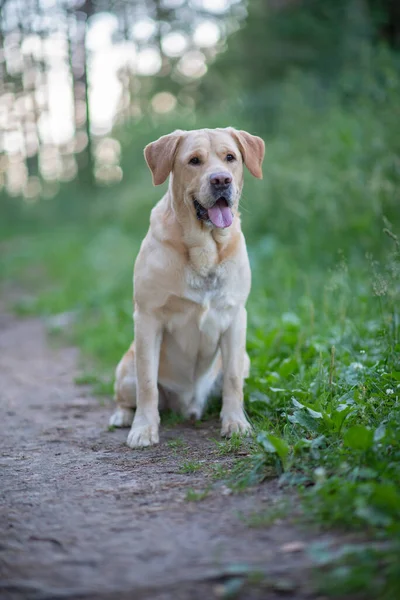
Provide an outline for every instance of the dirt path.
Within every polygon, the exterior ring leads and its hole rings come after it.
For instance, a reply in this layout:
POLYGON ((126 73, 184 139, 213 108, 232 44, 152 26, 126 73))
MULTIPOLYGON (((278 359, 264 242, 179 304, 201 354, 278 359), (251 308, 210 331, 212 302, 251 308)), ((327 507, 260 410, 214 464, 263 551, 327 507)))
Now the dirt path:
MULTIPOLYGON (((255 570, 267 576, 263 583, 247 582, 239 593, 239 598, 280 598, 283 594, 294 599, 314 597, 310 591, 310 560, 305 549, 295 550, 292 541, 308 543, 317 537, 284 522, 258 529, 250 528, 243 516, 267 508, 280 492, 274 481, 244 494, 228 494, 225 486, 214 482, 211 476, 213 465, 229 466, 232 458, 219 456, 212 438, 218 437, 218 424, 207 422, 195 427, 179 425, 163 429, 160 447, 142 451, 132 451, 125 446, 126 430, 109 432, 106 426, 111 406, 103 406, 86 390, 73 384, 77 372, 77 351, 71 348, 55 349, 49 345, 43 324, 37 319, 21 320, 3 313, 0 317, 0 378, 1 382, 0 465, 0 598, 5 599, 154 599, 193 599, 222 597, 244 582, 236 574, 255 570), (187 488, 202 490, 209 485, 215 486, 202 502, 187 502, 187 488), (202 461, 199 471, 189 474, 180 472, 185 461, 202 461)), ((319 540, 330 540, 329 536, 319 536, 319 540)))

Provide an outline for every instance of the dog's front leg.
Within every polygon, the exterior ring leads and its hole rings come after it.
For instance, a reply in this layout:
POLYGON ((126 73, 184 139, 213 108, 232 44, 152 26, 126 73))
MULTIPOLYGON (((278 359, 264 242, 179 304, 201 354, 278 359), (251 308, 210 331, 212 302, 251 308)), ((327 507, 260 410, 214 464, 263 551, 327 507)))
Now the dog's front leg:
POLYGON ((158 388, 157 383, 162 330, 160 322, 153 316, 137 311, 135 315, 135 351, 137 386, 137 404, 135 416, 126 443, 132 448, 143 447, 158 443, 159 439, 159 426, 160 418, 158 408, 158 388))
POLYGON ((245 417, 243 406, 243 389, 247 318, 246 308, 241 307, 227 331, 222 335, 221 342, 221 348, 223 368, 223 388, 221 417, 222 421, 222 426, 221 435, 230 437, 234 432, 243 433, 247 433, 251 430, 251 426, 245 417))

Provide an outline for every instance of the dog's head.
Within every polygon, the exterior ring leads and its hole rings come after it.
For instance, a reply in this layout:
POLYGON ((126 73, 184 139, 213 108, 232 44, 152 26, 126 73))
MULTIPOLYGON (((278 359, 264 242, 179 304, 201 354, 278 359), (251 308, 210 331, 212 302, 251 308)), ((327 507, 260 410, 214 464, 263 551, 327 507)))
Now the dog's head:
POLYGON ((184 203, 197 218, 211 227, 225 228, 232 224, 234 214, 237 208, 243 184, 243 163, 255 177, 262 178, 261 167, 265 149, 263 139, 243 131, 227 128, 225 129, 208 129, 189 131, 178 130, 151 143, 144 150, 145 158, 153 176, 154 185, 163 184, 171 172, 174 202, 184 203))

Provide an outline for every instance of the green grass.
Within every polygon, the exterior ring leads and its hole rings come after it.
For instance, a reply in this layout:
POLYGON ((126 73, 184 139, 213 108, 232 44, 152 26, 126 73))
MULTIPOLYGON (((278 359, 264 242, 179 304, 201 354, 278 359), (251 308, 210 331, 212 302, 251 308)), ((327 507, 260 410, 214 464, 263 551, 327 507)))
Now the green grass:
POLYGON ((382 545, 374 550, 367 544, 339 558, 331 557, 338 564, 330 576, 330 592, 342 593, 346 590, 381 598, 396 598, 400 592, 400 581, 394 565, 400 549, 400 339, 399 321, 400 256, 397 238, 391 233, 387 241, 382 234, 382 245, 387 244, 387 261, 343 266, 340 261, 337 268, 325 276, 325 286, 321 288, 319 301, 307 294, 307 286, 288 312, 276 314, 258 328, 251 330, 249 342, 253 359, 252 376, 247 388, 247 409, 256 426, 259 450, 243 465, 236 482, 250 484, 269 476, 271 467, 284 485, 298 487, 302 501, 305 520, 327 527, 363 532, 366 538, 379 541, 382 545))
POLYGON ((167 444, 169 448, 174 449, 180 449, 188 447, 184 439, 178 438, 176 438, 176 439, 168 441, 167 444))
MULTIPOLYGON (((398 134, 400 95, 400 77, 389 63, 381 65, 378 78, 368 72, 361 92, 354 90, 350 99, 337 88, 319 109, 300 96, 294 82, 289 82, 274 138, 268 139, 263 182, 246 177, 242 207, 243 223, 252 265, 253 284, 248 306, 248 351, 252 361, 251 376, 245 388, 246 409, 255 427, 255 438, 250 444, 235 437, 229 442, 218 442, 218 452, 236 459, 231 473, 237 490, 271 477, 279 477, 283 486, 294 486, 302 502, 304 520, 340 530, 360 532, 381 545, 352 548, 341 556, 325 553, 326 562, 334 562, 330 592, 347 590, 388 600, 400 596, 400 581, 395 566, 400 544, 400 315, 400 257, 399 253, 400 211, 400 140, 398 134), (236 457, 243 446, 251 456, 236 457)), ((142 156, 142 147, 157 136, 185 123, 181 119, 151 124, 145 120, 122 133, 124 180, 118 188, 82 191, 76 182, 64 187, 59 197, 35 207, 21 206, 21 219, 2 232, 1 280, 21 283, 30 294, 16 305, 19 314, 74 315, 61 329, 65 337, 80 347, 86 372, 80 383, 94 385, 96 390, 110 395, 115 365, 132 340, 132 265, 148 225, 149 211, 163 191, 152 187, 142 156)), ((211 118, 196 116, 186 127, 234 123, 244 129, 248 125, 232 116, 215 115, 211 118)), ((173 427, 182 419, 170 412, 163 417, 163 424, 173 427)), ((201 468, 201 463, 185 462, 180 472, 192 473, 201 468)), ((213 465, 213 478, 226 477, 225 466, 213 465)), ((206 418, 216 418, 219 403, 215 400, 206 418)), ((179 447, 168 442, 172 452, 179 447)))
POLYGON ((181 466, 179 470, 180 474, 192 474, 202 469, 202 463, 194 461, 185 461, 181 466))
POLYGON ((211 488, 206 488, 205 490, 197 491, 192 488, 187 489, 186 497, 186 501, 191 502, 199 502, 205 499, 209 495, 210 489, 211 488))
POLYGON ((214 480, 227 480, 229 477, 230 472, 228 468, 224 465, 220 463, 215 463, 211 465, 210 466, 208 470, 210 475, 210 477, 214 480))
POLYGON ((190 449, 185 440, 180 438, 176 438, 176 439, 168 441, 167 443, 168 447, 174 455, 178 455, 179 453, 182 457, 183 456, 187 455, 190 449))
POLYGON ((241 452, 245 453, 246 451, 250 451, 250 444, 249 439, 244 437, 238 433, 234 433, 231 438, 222 440, 214 440, 217 447, 218 454, 221 456, 224 456, 232 454, 235 455, 241 452))

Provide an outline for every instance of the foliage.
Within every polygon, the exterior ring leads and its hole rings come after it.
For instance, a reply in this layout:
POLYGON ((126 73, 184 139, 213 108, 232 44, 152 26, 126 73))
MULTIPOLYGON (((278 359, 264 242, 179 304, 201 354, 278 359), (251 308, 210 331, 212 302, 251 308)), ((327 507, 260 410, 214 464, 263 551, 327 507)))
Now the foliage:
POLYGON ((249 442, 238 433, 234 433, 231 438, 220 441, 219 440, 215 440, 216 445, 219 456, 224 456, 232 454, 234 455, 240 453, 244 454, 248 451, 250 451, 249 442))
POLYGON ((200 462, 192 461, 187 461, 182 464, 182 465, 179 472, 183 474, 190 474, 194 473, 202 468, 202 464, 200 462))
POLYGON ((323 90, 335 84, 338 76, 345 71, 349 71, 355 84, 358 72, 362 74, 369 49, 374 53, 382 42, 398 50, 400 46, 400 8, 389 0, 336 0, 332 2, 321 0, 250 0, 247 5, 248 11, 245 27, 239 28, 229 39, 228 51, 217 55, 200 87, 202 102, 215 105, 221 98, 227 103, 234 101, 236 107, 252 113, 257 129, 274 127, 276 114, 285 95, 282 85, 294 72, 306 73, 318 81, 320 88, 313 99, 316 106, 323 104, 323 90))
POLYGON ((307 519, 325 525, 366 532, 369 538, 379 540, 382 546, 375 548, 369 545, 350 553, 351 557, 332 557, 338 565, 328 579, 337 583, 329 587, 342 594, 344 589, 360 591, 384 598, 398 598, 400 583, 395 566, 400 544, 400 351, 399 302, 400 280, 400 256, 398 242, 395 238, 392 249, 388 248, 387 262, 379 265, 383 272, 391 272, 393 279, 386 281, 385 291, 376 286, 377 264, 372 271, 372 281, 363 270, 340 266, 342 282, 334 290, 328 289, 316 311, 312 299, 299 295, 294 312, 274 316, 253 333, 250 341, 255 369, 248 387, 248 410, 257 424, 259 448, 241 476, 253 482, 269 476, 271 464, 280 477, 282 485, 299 486, 307 519))

